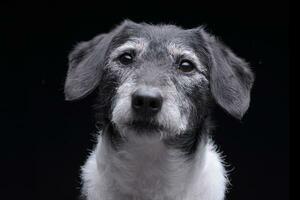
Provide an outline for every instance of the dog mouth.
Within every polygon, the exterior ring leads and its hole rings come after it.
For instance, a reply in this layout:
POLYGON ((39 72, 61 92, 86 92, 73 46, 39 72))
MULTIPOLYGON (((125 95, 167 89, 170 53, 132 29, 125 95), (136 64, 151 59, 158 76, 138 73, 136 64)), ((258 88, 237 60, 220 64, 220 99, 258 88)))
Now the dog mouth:
POLYGON ((133 120, 129 122, 126 125, 130 128, 141 131, 161 131, 165 128, 163 126, 156 121, 152 120, 133 120))

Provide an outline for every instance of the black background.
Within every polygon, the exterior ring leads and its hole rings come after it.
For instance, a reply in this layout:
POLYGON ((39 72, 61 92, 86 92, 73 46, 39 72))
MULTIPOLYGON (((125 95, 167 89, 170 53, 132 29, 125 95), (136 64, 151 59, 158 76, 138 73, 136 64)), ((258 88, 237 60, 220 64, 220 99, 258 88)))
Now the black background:
POLYGON ((288 1, 244 1, 236 2, 194 1, 162 2, 146 1, 117 3, 111 0, 106 2, 61 4, 57 2, 26 4, 9 4, 1 3, 0 11, 1 33, 0 43, 1 53, 0 57, 1 97, 1 130, 1 177, 0 181, 1 199, 37 199, 41 200, 64 199, 78 199, 80 183, 79 171, 93 145, 93 135, 95 128, 92 109, 93 95, 79 102, 64 102, 63 85, 67 67, 67 55, 74 45, 80 41, 90 39, 97 34, 106 32, 126 18, 139 22, 144 21, 154 23, 173 23, 186 28, 191 28, 205 23, 211 32, 218 36, 240 56, 249 61, 256 75, 256 79, 252 94, 251 106, 243 121, 239 122, 217 110, 217 129, 214 135, 214 139, 226 156, 232 185, 226 198, 232 200, 260 200, 267 199, 278 200, 289 199, 289 159, 289 51, 288 47, 289 9, 288 1))

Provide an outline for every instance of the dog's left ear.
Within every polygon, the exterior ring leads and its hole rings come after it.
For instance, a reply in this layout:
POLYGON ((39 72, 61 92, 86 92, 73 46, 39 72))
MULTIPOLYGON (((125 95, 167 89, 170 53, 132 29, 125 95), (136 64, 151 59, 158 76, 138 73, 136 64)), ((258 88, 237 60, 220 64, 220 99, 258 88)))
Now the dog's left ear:
POLYGON ((226 46, 222 42, 218 40, 213 36, 208 33, 202 28, 198 29, 203 37, 206 47, 208 51, 210 63, 210 87, 212 95, 218 105, 220 106, 231 115, 238 119, 241 119, 247 110, 249 106, 250 100, 250 93, 254 80, 254 75, 251 71, 247 63, 242 59, 237 56, 226 46))

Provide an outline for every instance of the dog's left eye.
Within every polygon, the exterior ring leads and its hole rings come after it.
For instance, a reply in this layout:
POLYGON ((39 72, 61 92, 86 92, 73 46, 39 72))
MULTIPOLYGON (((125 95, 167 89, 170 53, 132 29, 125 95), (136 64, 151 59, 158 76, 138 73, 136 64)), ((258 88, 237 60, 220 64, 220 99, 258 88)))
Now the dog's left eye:
POLYGON ((190 72, 192 71, 196 68, 195 66, 191 61, 187 60, 182 60, 179 64, 178 69, 182 71, 188 73, 186 72, 190 72))
POLYGON ((129 53, 123 53, 123 54, 118 57, 120 58, 118 58, 120 62, 124 65, 127 65, 132 63, 133 61, 133 55, 129 53))

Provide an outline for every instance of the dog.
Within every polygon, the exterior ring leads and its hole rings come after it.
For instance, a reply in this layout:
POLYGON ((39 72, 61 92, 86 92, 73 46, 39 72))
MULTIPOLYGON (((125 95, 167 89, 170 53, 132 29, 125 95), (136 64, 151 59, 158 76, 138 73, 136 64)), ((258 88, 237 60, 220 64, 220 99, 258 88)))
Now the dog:
POLYGON ((240 58, 230 49, 202 26, 191 29, 184 29, 174 25, 138 23, 129 20, 125 20, 108 33, 99 35, 89 41, 79 43, 69 55, 69 66, 65 83, 65 98, 69 101, 82 99, 94 91, 97 92, 96 103, 96 118, 101 127, 97 140, 97 144, 82 168, 82 196, 88 200, 224 200, 228 180, 221 154, 217 150, 211 138, 212 112, 214 106, 219 106, 228 114, 240 120, 248 109, 250 101, 250 94, 254 79, 254 75, 247 62, 240 58))

